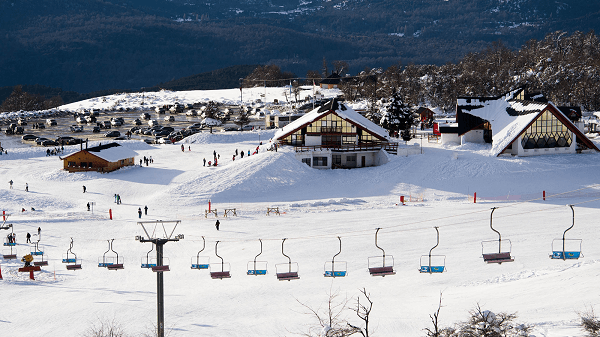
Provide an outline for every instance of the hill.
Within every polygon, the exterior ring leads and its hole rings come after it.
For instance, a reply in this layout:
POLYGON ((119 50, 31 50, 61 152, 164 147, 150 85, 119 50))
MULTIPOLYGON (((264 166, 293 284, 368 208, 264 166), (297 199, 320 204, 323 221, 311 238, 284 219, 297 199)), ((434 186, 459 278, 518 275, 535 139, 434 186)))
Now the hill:
POLYGON ((274 1, 245 1, 190 3, 186 1, 138 0, 118 1, 82 0, 46 1, 42 7, 32 0, 15 2, 0 2, 0 45, 4 46, 0 58, 0 87, 20 84, 38 84, 80 92, 88 92, 106 89, 137 89, 179 78, 241 64, 276 64, 301 76, 308 70, 320 70, 324 61, 344 60, 349 63, 351 73, 367 67, 386 67, 394 63, 441 64, 459 59, 469 52, 482 50, 492 41, 502 40, 509 48, 518 48, 531 38, 539 39, 556 29, 568 32, 597 30, 600 23, 600 3, 570 0, 551 2, 540 0, 493 1, 383 0, 374 1, 344 0, 301 2, 284 0, 274 1))

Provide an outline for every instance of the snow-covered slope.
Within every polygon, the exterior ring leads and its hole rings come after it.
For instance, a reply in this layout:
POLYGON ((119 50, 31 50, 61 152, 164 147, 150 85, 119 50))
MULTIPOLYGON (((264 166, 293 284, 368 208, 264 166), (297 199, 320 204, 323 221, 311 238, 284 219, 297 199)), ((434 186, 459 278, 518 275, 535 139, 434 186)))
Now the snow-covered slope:
MULTIPOLYGON (((423 155, 395 155, 387 165, 351 170, 315 170, 295 160, 292 150, 266 151, 272 132, 261 131, 259 154, 231 160, 236 151, 254 151, 259 143, 259 132, 200 133, 184 140, 185 152, 177 145, 154 146, 139 142, 122 142, 123 146, 155 160, 152 165, 127 168, 109 174, 87 173, 70 174, 61 170, 62 162, 56 157, 47 157, 41 148, 16 148, 0 158, 0 208, 12 214, 9 219, 17 235, 19 257, 31 250, 24 237, 42 227, 41 242, 50 262, 32 281, 17 270, 21 262, 2 260, 0 331, 15 336, 77 336, 100 320, 114 320, 132 334, 150 331, 156 320, 156 276, 151 271, 140 268, 140 259, 152 248, 133 239, 142 232, 136 210, 147 205, 150 211, 141 220, 183 220, 174 232, 184 234, 186 239, 164 246, 172 271, 165 273, 165 317, 170 336, 289 336, 307 331, 315 322, 298 301, 316 308, 326 303, 329 290, 354 298, 364 286, 374 302, 371 325, 375 336, 421 336, 443 293, 441 324, 445 326, 467 319, 468 311, 478 305, 496 312, 518 312, 519 321, 535 324, 535 336, 580 336, 577 313, 599 303, 600 291, 596 284, 600 269, 600 239, 596 234, 600 192, 598 181, 600 155, 590 154, 508 159, 489 157, 489 147, 475 145, 452 147, 425 144, 423 155), (481 258, 481 241, 497 239, 489 227, 490 207, 499 207, 494 214, 494 225, 511 244, 515 262, 498 265, 486 265, 481 258), (576 224, 567 237, 583 239, 583 259, 572 261, 549 260, 552 239, 560 237, 572 220, 568 204, 574 204, 576 224), (232 279, 212 280, 206 271, 190 270, 190 260, 202 247, 202 235, 207 239, 204 254, 216 263, 215 242, 219 240, 218 252, 231 266, 232 279), (373 242, 376 227, 381 227, 378 244, 395 258, 396 276, 370 277, 367 257, 381 255, 373 242), (433 252, 446 256, 447 273, 439 275, 419 274, 419 260, 436 242, 434 226, 440 226, 440 246, 433 252), (342 236, 342 252, 335 260, 348 262, 348 277, 332 279, 323 277, 323 264, 338 252, 337 236, 342 236), (98 258, 107 250, 107 240, 115 238, 114 248, 125 260, 125 270, 111 271, 96 266, 98 258), (300 280, 277 282, 275 264, 289 262, 281 253, 282 238, 286 238, 284 252, 299 265, 300 280), (258 238, 263 240, 265 250, 260 259, 268 262, 267 276, 246 276, 246 266, 260 250, 258 238), (84 264, 81 271, 67 271, 60 260, 74 238, 73 250, 84 264), (214 216, 204 217, 209 199, 218 212, 222 230, 216 232, 214 216), (215 150, 220 157, 218 167, 203 167, 203 159, 211 160, 215 150), (238 216, 223 218, 223 208, 236 208, 238 216), (265 216, 267 207, 279 207, 282 214, 265 216), (397 206, 401 194, 414 200, 405 206, 397 206), (114 194, 120 194, 123 204, 114 204, 114 194), (93 215, 84 205, 95 202, 93 215), (476 191, 477 204, 467 197, 476 191), (12 178, 15 189, 7 189, 12 178), (547 201, 540 199, 545 189, 547 201), (111 208, 114 220, 107 218, 111 208)), ((361 324, 350 311, 347 318, 357 324, 361 324)))

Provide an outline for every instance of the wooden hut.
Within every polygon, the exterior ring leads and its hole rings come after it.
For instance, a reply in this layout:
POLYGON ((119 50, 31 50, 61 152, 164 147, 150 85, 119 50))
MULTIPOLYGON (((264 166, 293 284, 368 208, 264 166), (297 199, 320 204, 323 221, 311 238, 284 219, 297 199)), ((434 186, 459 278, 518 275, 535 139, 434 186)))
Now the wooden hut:
POLYGON ((136 152, 124 147, 117 143, 110 143, 80 150, 61 158, 63 161, 64 169, 70 172, 92 171, 103 172, 110 172, 126 166, 131 166, 135 164, 134 158, 137 154, 136 152))

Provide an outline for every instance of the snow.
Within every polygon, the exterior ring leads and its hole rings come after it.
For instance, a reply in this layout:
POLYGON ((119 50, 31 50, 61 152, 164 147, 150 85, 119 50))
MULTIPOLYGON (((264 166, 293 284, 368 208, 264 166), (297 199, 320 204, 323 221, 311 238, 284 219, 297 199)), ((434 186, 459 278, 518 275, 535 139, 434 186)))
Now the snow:
MULTIPOLYGON (((156 274, 140 267, 140 260, 152 247, 134 240, 144 233, 138 223, 137 208, 150 208, 142 220, 182 220, 174 234, 185 234, 185 239, 164 245, 171 271, 164 273, 166 326, 169 336, 290 336, 308 331, 316 323, 296 300, 315 308, 325 305, 331 290, 355 299, 364 287, 374 302, 370 325, 374 336, 421 336, 430 324, 429 315, 436 311, 442 293, 441 326, 467 320, 468 312, 479 304, 484 311, 518 313, 518 322, 533 324, 535 337, 582 336, 577 313, 599 304, 600 242, 596 226, 600 204, 598 178, 600 155, 595 153, 517 158, 489 157, 490 146, 479 144, 447 146, 424 142, 423 155, 391 156, 387 165, 349 170, 315 170, 296 160, 292 148, 282 147, 278 152, 266 151, 268 144, 261 146, 257 155, 231 160, 235 150, 254 151, 259 143, 274 136, 274 131, 248 132, 200 133, 183 140, 185 152, 177 145, 151 145, 135 141, 120 141, 123 147, 155 160, 153 164, 126 168, 108 174, 64 172, 59 157, 46 157, 44 148, 16 147, 2 141, 9 154, 0 156, 0 207, 8 212, 17 237, 19 257, 33 248, 24 242, 25 235, 42 228, 41 244, 50 263, 31 281, 26 274, 16 272, 22 262, 2 260, 0 331, 15 336, 79 336, 100 320, 116 321, 130 334, 148 333, 156 322, 156 274), (489 266, 481 260, 481 241, 498 238, 489 227, 491 207, 499 207, 494 213, 494 225, 511 244, 515 262, 489 266), (566 238, 583 238, 583 259, 568 261, 550 259, 551 242, 572 224, 572 213, 567 204, 575 204, 575 225, 566 238), (215 254, 215 241, 220 240, 218 252, 231 267, 231 279, 212 280, 206 271, 190 270, 190 260, 202 247, 202 235, 207 239, 204 253, 214 263, 220 261, 215 254), (378 244, 395 259, 396 276, 376 277, 369 276, 367 258, 380 255, 373 238, 379 226, 378 244), (420 256, 428 253, 436 241, 434 226, 439 226, 440 243, 433 253, 445 255, 447 272, 435 275, 418 273, 420 256), (111 271, 97 267, 97 260, 106 250, 107 240, 115 238, 113 248, 124 258, 125 270, 111 271), (342 237, 342 252, 335 261, 348 261, 348 276, 334 279, 323 277, 323 264, 339 251, 337 236, 342 237), (275 264, 288 262, 281 252, 284 237, 286 254, 299 265, 299 281, 276 281, 275 264), (246 276, 246 266, 260 250, 258 239, 263 241, 261 260, 268 261, 267 276, 246 276), (67 271, 61 260, 71 240, 84 268, 78 271, 67 271), (203 216, 209 200, 219 213, 221 231, 214 228, 215 218, 203 216), (212 160, 213 150, 220 154, 219 167, 203 167, 202 159, 212 160), (486 199, 509 195, 532 196, 526 199, 503 201, 486 199), (279 207, 281 215, 266 216, 266 207, 279 207), (238 216, 223 217, 223 208, 236 208, 238 216), (114 193, 122 196, 123 204, 114 204, 114 193), (408 201, 406 206, 397 205, 402 194, 408 201), (95 202, 93 215, 84 205, 95 202), (477 204, 468 198, 477 192, 477 204), (15 189, 7 189, 12 178, 15 189), (114 220, 107 218, 111 208, 114 220)), ((175 95, 181 103, 203 99, 200 94, 177 93, 154 100, 170 102, 175 95)), ((234 101, 237 92, 206 92, 203 96, 234 101)), ((355 326, 361 323, 351 312, 346 316, 355 326)), ((72 104, 91 108, 100 101, 72 104)), ((65 148, 76 152, 78 145, 65 148)))

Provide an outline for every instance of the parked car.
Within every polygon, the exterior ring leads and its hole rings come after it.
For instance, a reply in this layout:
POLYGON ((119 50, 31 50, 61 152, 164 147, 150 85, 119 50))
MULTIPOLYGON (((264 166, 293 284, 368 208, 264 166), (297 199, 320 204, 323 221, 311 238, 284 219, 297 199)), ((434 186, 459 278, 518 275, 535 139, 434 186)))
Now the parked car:
POLYGON ((175 121, 175 120, 174 116, 170 115, 166 116, 165 115, 164 120, 167 121, 171 122, 175 121))
POLYGON ((104 137, 119 137, 121 135, 119 131, 114 130, 112 131, 106 132, 104 135, 104 137))
POLYGON ((59 136, 61 137, 57 137, 55 140, 57 143, 62 144, 62 143, 66 144, 70 143, 68 142, 75 139, 76 138, 69 136, 59 136))
POLYGON ((196 110, 192 110, 194 109, 190 110, 186 112, 186 116, 196 116, 198 115, 196 110))
POLYGON ((150 119, 151 117, 152 116, 148 113, 142 113, 140 116, 140 118, 145 119, 150 119))
POLYGON ((136 118, 134 121, 134 124, 137 125, 142 125, 142 121, 141 120, 136 118))
POLYGON ((47 139, 47 140, 42 141, 40 144, 40 145, 45 146, 56 146, 60 145, 56 142, 52 140, 47 139))
POLYGON ((121 126, 123 124, 120 120, 113 118, 110 122, 112 126, 121 126))
POLYGON ((32 141, 36 139, 37 138, 39 137, 36 136, 31 134, 27 134, 22 136, 22 140, 27 141, 32 141))
POLYGON ((35 139, 35 141, 37 145, 41 145, 41 143, 47 140, 50 140, 47 138, 43 137, 39 137, 35 139))
POLYGON ((57 125, 57 121, 54 119, 46 119, 46 124, 49 126, 55 126, 57 125))
POLYGON ((171 140, 167 137, 161 137, 156 140, 156 143, 161 144, 172 144, 171 140))
POLYGON ((250 131, 254 129, 254 126, 252 125, 245 125, 240 128, 240 131, 250 131))
POLYGON ((148 124, 150 126, 158 126, 158 124, 159 124, 157 120, 153 119, 149 121, 148 124))
POLYGON ((100 131, 100 127, 98 126, 94 126, 92 130, 93 133, 99 133, 100 131))
POLYGON ((83 127, 81 126, 76 125, 72 125, 70 128, 70 131, 74 133, 79 132, 83 132, 83 127))

